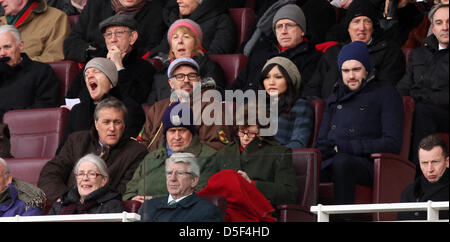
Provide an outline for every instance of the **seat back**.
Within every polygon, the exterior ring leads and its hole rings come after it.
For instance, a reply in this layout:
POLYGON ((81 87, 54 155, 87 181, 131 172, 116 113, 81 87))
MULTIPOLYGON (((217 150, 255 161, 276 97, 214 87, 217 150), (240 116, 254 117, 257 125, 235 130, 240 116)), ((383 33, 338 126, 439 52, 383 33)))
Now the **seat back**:
POLYGON ((299 190, 298 195, 297 202, 300 206, 307 207, 312 206, 317 204, 317 201, 319 189, 319 182, 320 166, 321 160, 320 153, 317 149, 309 148, 296 148, 292 150, 292 157, 293 167, 295 171, 296 175, 296 182, 299 190))
POLYGON ((411 53, 412 49, 413 50, 412 48, 402 47, 401 48, 401 49, 405 57, 405 59, 406 63, 405 61, 406 66, 408 66, 409 60, 411 53))
POLYGON ((71 84, 71 83, 79 72, 78 65, 76 62, 69 60, 62 60, 64 61, 53 62, 47 63, 51 66, 60 82, 60 100, 63 101, 65 96, 66 95, 71 84))
POLYGON ((445 141, 447 146, 447 150, 449 150, 449 133, 439 133, 436 135, 438 135, 445 141))
POLYGON ((316 99, 311 101, 314 111, 314 124, 313 131, 310 138, 308 147, 313 147, 315 144, 317 140, 318 135, 322 119, 325 106, 326 102, 324 100, 320 99, 316 99))
POLYGON ((408 160, 409 156, 411 143, 412 133, 413 117, 415 105, 414 99, 410 96, 403 96, 404 116, 403 134, 402 139, 402 144, 401 148, 400 155, 404 160, 408 160))
POLYGON ((34 185, 37 185, 42 168, 48 161, 52 159, 52 157, 44 157, 40 158, 17 158, 5 159, 8 165, 10 171, 13 176, 14 177, 18 178, 34 185))
POLYGON ((123 203, 125 207, 126 212, 133 213, 138 213, 138 211, 140 207, 142 204, 141 202, 133 200, 124 200, 123 203))
POLYGON ((210 59, 217 62, 222 68, 225 73, 228 86, 229 85, 231 85, 234 81, 240 72, 245 66, 247 63, 247 58, 245 55, 241 54, 222 54, 218 55, 209 55, 210 59))
POLYGON ((73 27, 77 22, 79 18, 79 15, 70 15, 72 16, 68 16, 68 20, 71 27, 73 28, 73 27))
POLYGON ((8 124, 10 132, 11 154, 16 158, 43 157, 53 157, 62 138, 63 131, 68 117, 69 110, 62 108, 43 108, 41 109, 11 110, 4 114, 4 123, 8 124))
POLYGON ((207 195, 209 196, 203 195, 205 196, 200 196, 201 198, 210 202, 217 206, 220 209, 222 217, 225 221, 226 212, 227 208, 227 201, 225 197, 221 196, 215 196, 207 195))
POLYGON ((229 14, 230 18, 234 21, 237 28, 237 43, 236 50, 238 50, 242 43, 247 40, 249 35, 250 29, 255 21, 256 20, 256 16, 254 10, 251 8, 230 8, 229 10, 229 14))

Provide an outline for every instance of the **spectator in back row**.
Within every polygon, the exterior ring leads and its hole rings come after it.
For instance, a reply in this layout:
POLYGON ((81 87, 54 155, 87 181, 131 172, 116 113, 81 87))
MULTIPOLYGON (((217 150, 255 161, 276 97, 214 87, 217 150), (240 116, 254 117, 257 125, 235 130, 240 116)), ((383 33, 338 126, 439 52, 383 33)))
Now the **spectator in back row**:
MULTIPOLYGON (((314 71, 321 56, 321 52, 317 51, 312 44, 304 39, 307 26, 305 16, 301 8, 294 4, 287 4, 279 9, 270 23, 273 31, 276 36, 277 42, 272 41, 263 36, 258 39, 250 54, 246 67, 242 70, 229 88, 233 90, 254 90, 256 91, 260 89, 259 80, 260 74, 266 62, 270 59, 276 56, 281 56, 289 59, 294 62, 302 76, 302 82, 307 83, 310 79, 314 71)), ((299 87, 299 92, 302 93, 303 85, 299 87)))
POLYGON ((418 167, 418 157, 414 147, 418 147, 420 140, 429 135, 441 132, 449 132, 449 53, 448 49, 449 41, 449 5, 439 4, 434 7, 429 13, 429 17, 433 34, 425 39, 425 46, 412 50, 405 76, 401 79, 397 85, 397 89, 402 96, 412 96, 415 102, 413 128, 412 146, 410 158, 418 167))
MULTIPOLYGON (((405 58, 399 46, 394 42, 383 39, 382 33, 380 29, 375 6, 368 0, 354 0, 349 7, 345 20, 345 28, 348 32, 350 38, 349 42, 360 41, 364 42, 369 48, 371 66, 375 69, 378 81, 395 86, 405 72, 405 58)), ((305 87, 302 97, 309 97, 313 96, 325 99, 329 97, 338 86, 338 80, 340 76, 339 67, 336 65, 339 52, 347 42, 338 44, 328 48, 319 63, 310 81, 305 83, 305 87)))
POLYGON ((33 185, 14 177, 10 172, 7 164, 4 159, 0 158, 0 217, 12 217, 17 215, 24 216, 34 216, 41 215, 45 200, 45 195, 43 191, 37 187, 33 185))
MULTIPOLYGON (((426 202, 430 200, 433 201, 449 201, 449 156, 446 142, 442 138, 435 134, 423 138, 415 151, 419 153, 419 157, 420 175, 413 183, 408 185, 403 191, 401 197, 401 202, 426 202)), ((410 212, 398 212, 398 220, 424 220, 428 217, 425 211, 412 211, 410 212)), ((439 211, 439 219, 449 219, 449 214, 448 210, 439 211)))
POLYGON ((194 59, 199 64, 200 70, 200 75, 203 77, 211 77, 215 82, 215 87, 210 87, 222 91, 225 87, 225 74, 219 64, 209 58, 207 53, 205 53, 201 46, 203 35, 201 27, 193 21, 189 19, 181 19, 176 21, 170 26, 167 37, 168 42, 170 46, 169 57, 168 61, 163 63, 163 68, 155 76, 151 91, 147 100, 147 104, 151 105, 158 101, 169 97, 171 93, 171 88, 167 80, 167 70, 170 63, 171 62, 178 58, 188 57, 194 59))
MULTIPOLYGON (((20 33, 14 26, 8 25, 4 25, 0 27, 0 126, 3 126, 3 115, 10 110, 21 109, 40 108, 55 107, 59 104, 60 89, 60 84, 52 68, 47 64, 31 60, 26 53, 23 53, 25 44, 21 37, 20 33)), ((4 146, 9 146, 8 133, 6 129, 0 127, 0 152, 3 151, 3 157, 10 157, 9 148, 4 146)))
MULTIPOLYGON (((383 85, 378 81, 371 64, 367 45, 360 41, 355 41, 343 47, 338 56, 338 65, 342 76, 339 80, 337 90, 327 100, 316 146, 321 153, 322 157, 320 180, 324 182, 334 182, 334 195, 336 204, 353 204, 356 185, 372 186, 373 178, 373 162, 370 158, 371 153, 391 153, 398 154, 401 150, 403 123, 403 106, 402 99, 393 86, 383 85)), ((342 215, 342 219, 351 219, 346 215, 342 215)))
MULTIPOLYGON (((199 24, 203 32, 203 36, 201 45, 204 51, 210 54, 224 54, 233 53, 236 47, 237 36, 234 22, 231 19, 228 14, 228 9, 226 5, 226 1, 208 0, 169 0, 164 9, 163 15, 164 21, 168 29, 176 20, 183 19, 189 19, 194 21, 199 24)), ((159 46, 150 51, 152 56, 156 55, 164 58, 169 52, 170 48, 167 42, 163 39, 159 46)))
MULTIPOLYGON (((129 97, 139 104, 144 103, 151 88, 155 70, 151 64, 140 57, 136 45, 140 35, 137 30, 138 24, 135 19, 127 15, 113 15, 100 23, 98 27, 104 38, 108 52, 103 56, 113 61, 118 72, 118 78, 117 87, 114 91, 117 96, 129 97)), ((72 82, 66 97, 71 99, 76 98, 84 99, 89 98, 88 90, 85 85, 84 70, 82 70, 72 82)))
POLYGON ((127 183, 132 177, 135 170, 147 153, 145 147, 138 143, 123 136, 126 121, 127 111, 123 103, 115 98, 108 98, 97 104, 94 115, 95 123, 91 130, 75 132, 71 134, 59 153, 42 168, 39 179, 38 186, 46 192, 49 201, 53 202, 62 196, 63 193, 74 186, 76 180, 74 176, 73 170, 75 162, 85 155, 92 153, 98 156, 104 160, 108 168, 109 174, 109 185, 123 194, 127 183))
POLYGON ((0 14, 0 25, 14 25, 20 32, 25 42, 24 51, 33 61, 49 62, 60 61, 64 59, 63 48, 63 43, 69 34, 70 30, 70 25, 68 21, 67 15, 58 9, 47 6, 46 0, 2 0, 0 3, 2 5, 4 12, 0 14))
POLYGON ((140 35, 134 46, 137 50, 137 56, 145 56, 149 50, 160 43, 166 29, 164 26, 162 18, 162 10, 158 3, 154 1, 144 0, 90 0, 83 9, 77 22, 67 38, 64 42, 64 52, 66 59, 73 60, 77 62, 86 62, 95 57, 105 57, 107 50, 102 33, 98 28, 100 22, 114 15, 119 15, 123 14, 132 16, 136 20, 137 24, 136 28, 140 35))
POLYGON ((54 203, 48 214, 53 215, 82 214, 119 213, 123 212, 125 209, 122 201, 120 192, 110 187, 109 182, 110 178, 108 174, 106 163, 99 157, 93 154, 87 154, 79 159, 75 165, 73 171, 77 183, 61 196, 61 200, 54 203))

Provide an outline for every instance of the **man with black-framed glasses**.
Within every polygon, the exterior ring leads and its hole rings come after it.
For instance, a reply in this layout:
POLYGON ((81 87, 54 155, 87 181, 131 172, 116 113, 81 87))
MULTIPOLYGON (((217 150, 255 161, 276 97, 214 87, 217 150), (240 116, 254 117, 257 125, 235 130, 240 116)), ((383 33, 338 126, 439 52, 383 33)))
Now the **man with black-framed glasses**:
MULTIPOLYGON (((192 99, 195 88, 202 88, 201 80, 202 79, 199 73, 200 68, 197 62, 191 58, 178 58, 169 65, 167 73, 168 82, 172 90, 172 98, 177 99, 176 101, 184 102, 189 101, 191 107, 194 105, 192 99)), ((149 152, 159 149, 159 144, 164 135, 161 131, 163 124, 163 115, 165 110, 174 103, 169 97, 153 104, 146 114, 146 121, 137 139, 143 144, 146 145, 149 152)), ((232 138, 229 134, 231 134, 231 128, 224 125, 219 125, 215 124, 211 125, 205 125, 201 124, 195 126, 201 141, 217 150, 221 149, 225 145, 229 143, 232 138)), ((203 112, 204 108, 211 102, 201 102, 201 111, 203 112)), ((201 93, 202 90, 195 93, 201 93)))

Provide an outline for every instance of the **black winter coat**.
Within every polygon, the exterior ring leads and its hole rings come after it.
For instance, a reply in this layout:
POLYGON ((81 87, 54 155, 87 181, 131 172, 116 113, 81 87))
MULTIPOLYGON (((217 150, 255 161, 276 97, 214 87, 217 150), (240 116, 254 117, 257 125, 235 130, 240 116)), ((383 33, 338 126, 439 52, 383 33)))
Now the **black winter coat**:
POLYGON ((326 104, 319 132, 318 140, 316 146, 321 151, 322 157, 322 168, 325 168, 329 163, 331 158, 335 155, 334 146, 338 146, 338 151, 352 155, 369 158, 371 153, 391 153, 398 154, 401 148, 404 113, 402 99, 393 86, 379 84, 377 80, 369 80, 359 89, 355 91, 349 91, 347 87, 340 81, 338 90, 329 97, 326 104))
MULTIPOLYGON (((236 48, 237 36, 236 27, 233 21, 229 16, 226 1, 210 0, 203 0, 203 2, 195 9, 191 15, 184 17, 194 21, 201 26, 203 37, 202 45, 208 54, 226 54, 233 53, 236 48)), ((177 20, 180 19, 179 9, 176 0, 170 0, 165 7, 163 13, 164 22, 167 29, 177 20)), ((167 31, 159 46, 151 50, 151 56, 157 55, 161 52, 164 54, 168 54, 170 48, 167 39, 167 31)))
MULTIPOLYGON (((139 57, 138 51, 134 49, 124 57, 123 62, 125 69, 119 71, 117 86, 111 89, 111 93, 118 98, 125 97, 129 97, 139 104, 144 103, 151 89, 153 81, 153 76, 156 71, 152 65, 147 61, 139 57)), ((84 67, 71 83, 71 85, 66 96, 68 98, 79 98, 83 100, 87 100, 90 99, 89 91, 86 86, 84 75, 84 67)))
MULTIPOLYGON (((435 201, 449 201, 449 169, 447 168, 445 172, 441 178, 436 183, 431 183, 422 175, 404 189, 401 196, 401 202, 427 202, 428 200, 435 201)), ((398 220, 426 220, 427 218, 426 211, 415 212, 414 211, 410 212, 398 212, 398 220)), ((449 210, 443 210, 439 212, 439 219, 449 219, 449 210)))
MULTIPOLYGON (((203 55, 204 56, 199 55, 192 57, 198 64, 200 68, 200 75, 202 78, 211 77, 215 80, 216 84, 216 88, 215 89, 222 93, 225 88, 226 84, 225 74, 223 70, 220 65, 216 62, 210 59, 207 54, 203 55)), ((167 74, 169 63, 166 63, 160 72, 155 74, 151 92, 148 96, 146 104, 152 105, 156 102, 170 97, 171 92, 171 88, 168 82, 168 78, 167 74)))
POLYGON ((310 43, 305 41, 293 48, 281 52, 276 42, 277 41, 271 41, 263 37, 258 42, 253 49, 248 60, 246 67, 242 70, 229 88, 233 90, 241 90, 245 91, 250 89, 255 91, 260 89, 259 81, 260 81, 262 69, 268 60, 276 56, 281 56, 290 59, 297 67, 301 75, 300 94, 307 82, 308 83, 312 76, 322 55, 322 52, 316 50, 314 46, 310 43))
POLYGON ((50 65, 44 63, 33 61, 24 53, 20 54, 23 59, 17 66, 11 67, 5 63, 0 63, 0 122, 2 122, 4 113, 10 110, 20 109, 43 108, 55 107, 59 105, 60 93, 60 83, 50 65))
POLYGON ((425 45, 412 51, 410 57, 406 73, 397 85, 397 90, 404 96, 412 96, 416 103, 432 104, 444 108, 448 109, 449 105, 449 48, 440 50, 439 51, 438 42, 435 36, 431 34, 425 41, 425 45))
MULTIPOLYGON (((104 38, 98 26, 100 22, 115 14, 111 6, 111 0, 93 0, 88 2, 81 13, 78 21, 72 29, 68 37, 64 42, 64 53, 66 58, 78 62, 87 62, 85 51, 90 44, 98 49, 94 55, 98 57, 106 56, 107 51, 104 38)), ((134 46, 137 50, 139 56, 143 56, 151 49, 159 44, 166 30, 162 18, 162 9, 159 4, 154 1, 148 1, 141 11, 136 14, 135 18, 138 24, 137 29, 139 36, 134 46)))
MULTIPOLYGON (((371 65, 375 70, 377 78, 380 82, 390 84, 395 86, 405 73, 405 57, 399 46, 394 42, 381 39, 376 39, 368 45, 371 65)), ((318 66, 311 79, 306 85, 302 97, 314 96, 325 99, 331 95, 336 88, 338 80, 341 75, 337 64, 338 55, 343 46, 349 43, 341 43, 327 49, 325 53, 319 62, 318 66)))
POLYGON ((78 192, 77 187, 74 187, 63 194, 61 198, 61 202, 57 202, 53 203, 52 207, 47 215, 60 215, 64 208, 71 205, 77 205, 81 207, 91 202, 94 202, 88 207, 90 207, 87 211, 88 214, 115 213, 122 213, 125 209, 120 192, 111 188, 107 185, 94 191, 87 196, 83 204, 80 203, 80 196, 78 192))

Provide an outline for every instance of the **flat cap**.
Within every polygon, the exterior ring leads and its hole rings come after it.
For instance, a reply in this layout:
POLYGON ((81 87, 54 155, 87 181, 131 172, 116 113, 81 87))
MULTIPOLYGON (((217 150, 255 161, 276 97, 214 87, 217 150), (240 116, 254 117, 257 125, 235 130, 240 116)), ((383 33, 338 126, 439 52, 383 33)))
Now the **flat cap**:
POLYGON ((99 28, 103 34, 105 32, 107 27, 112 26, 124 26, 128 27, 133 30, 136 30, 137 26, 137 21, 132 17, 128 15, 124 14, 119 14, 121 15, 114 15, 104 20, 99 24, 99 28))

